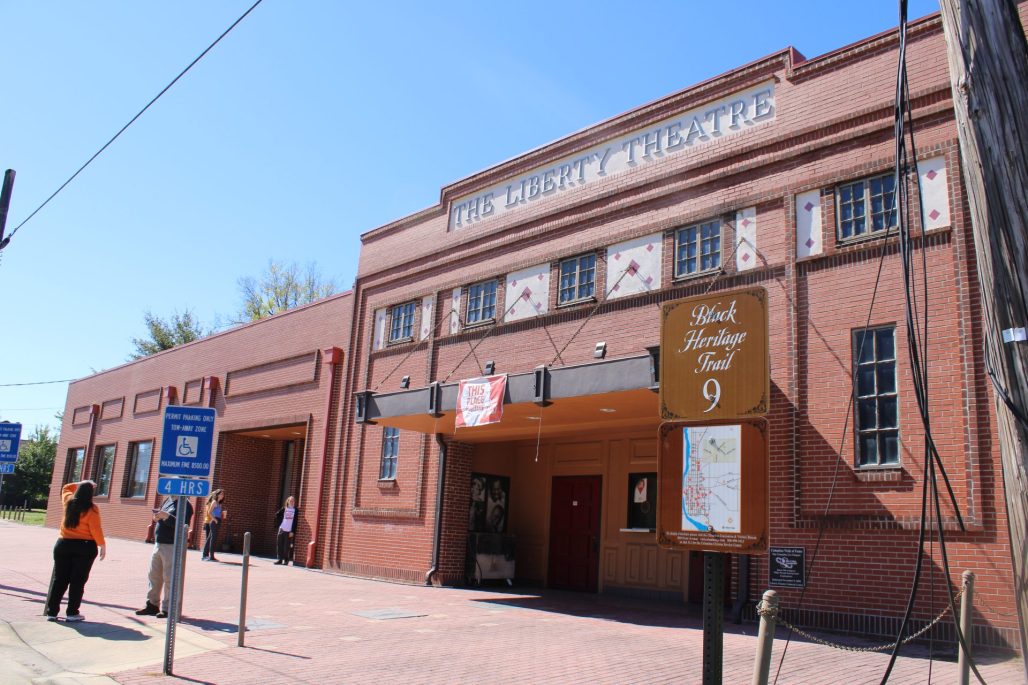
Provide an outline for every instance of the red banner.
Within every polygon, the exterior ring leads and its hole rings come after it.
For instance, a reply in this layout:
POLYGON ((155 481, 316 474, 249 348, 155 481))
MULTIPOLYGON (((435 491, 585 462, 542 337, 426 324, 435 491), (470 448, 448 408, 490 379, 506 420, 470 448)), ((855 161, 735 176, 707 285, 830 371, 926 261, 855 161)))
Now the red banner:
POLYGON ((498 422, 502 419, 503 402, 505 394, 507 375, 501 375, 469 379, 460 381, 456 409, 455 428, 479 426, 498 422))

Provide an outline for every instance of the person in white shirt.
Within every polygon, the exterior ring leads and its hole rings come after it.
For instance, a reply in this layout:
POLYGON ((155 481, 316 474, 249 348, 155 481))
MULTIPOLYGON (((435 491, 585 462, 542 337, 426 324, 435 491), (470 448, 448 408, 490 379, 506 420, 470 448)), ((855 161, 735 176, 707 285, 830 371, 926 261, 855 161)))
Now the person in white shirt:
POLYGON ((277 537, 276 542, 277 558, 276 565, 288 565, 298 516, 294 496, 288 496, 285 501, 283 507, 277 511, 275 520, 277 529, 277 537))

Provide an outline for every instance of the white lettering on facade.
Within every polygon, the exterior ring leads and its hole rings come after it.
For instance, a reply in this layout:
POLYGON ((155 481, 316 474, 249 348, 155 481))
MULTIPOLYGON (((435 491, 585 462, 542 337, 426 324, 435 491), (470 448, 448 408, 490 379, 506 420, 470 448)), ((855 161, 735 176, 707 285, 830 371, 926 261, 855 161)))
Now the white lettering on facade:
POLYGON ((653 126, 631 132, 620 137, 497 185, 474 195, 461 198, 451 204, 449 230, 462 229, 503 214, 520 205, 580 187, 614 173, 629 171, 642 165, 653 163, 725 136, 737 134, 763 122, 774 121, 776 114, 774 83, 769 82, 680 114, 653 126))

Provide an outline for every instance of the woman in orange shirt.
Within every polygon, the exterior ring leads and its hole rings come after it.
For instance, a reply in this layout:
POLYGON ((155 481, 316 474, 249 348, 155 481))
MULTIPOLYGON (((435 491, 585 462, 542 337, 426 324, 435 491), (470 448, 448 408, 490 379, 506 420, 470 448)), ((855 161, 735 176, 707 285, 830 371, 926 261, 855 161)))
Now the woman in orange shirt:
POLYGON ((94 483, 88 480, 65 485, 62 489, 64 512, 58 539, 54 548, 54 570, 47 599, 46 614, 48 621, 56 621, 64 594, 68 593, 66 620, 70 622, 84 621, 84 617, 79 612, 86 582, 95 559, 99 556, 102 561, 105 557, 105 541, 102 529, 99 508, 93 504, 94 483))

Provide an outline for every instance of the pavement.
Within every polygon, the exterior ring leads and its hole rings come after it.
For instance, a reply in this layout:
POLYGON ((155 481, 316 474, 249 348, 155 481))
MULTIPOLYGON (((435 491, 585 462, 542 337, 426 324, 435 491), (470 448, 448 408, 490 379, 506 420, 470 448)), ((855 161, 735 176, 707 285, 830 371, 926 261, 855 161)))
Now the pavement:
MULTIPOLYGON (((58 685, 185 683, 238 684, 309 683, 313 684, 590 683, 702 683, 702 625, 696 609, 683 604, 524 588, 434 588, 353 578, 301 568, 276 566, 271 559, 251 558, 247 596, 245 646, 237 646, 242 560, 239 555, 221 554, 218 563, 202 562, 197 551, 188 552, 182 622, 176 626, 171 677, 163 674, 167 621, 133 614, 144 602, 150 545, 110 538, 107 560, 96 562, 85 592, 84 623, 46 622, 41 615, 52 566, 53 530, 0 520, 0 683, 58 685)), ((843 651, 793 638, 775 640, 771 682, 780 663, 779 684, 880 683, 889 658, 886 654, 843 651)), ((890 676, 889 683, 956 683, 958 667, 953 660, 929 659, 926 647, 906 647, 890 676)), ((723 683, 751 683, 756 646, 756 624, 728 625, 724 637, 723 683)), ((986 683, 1026 684, 1024 662, 1008 655, 980 654, 977 661, 986 683)), ((871 644, 856 638, 823 634, 827 639, 855 646, 871 644)))

